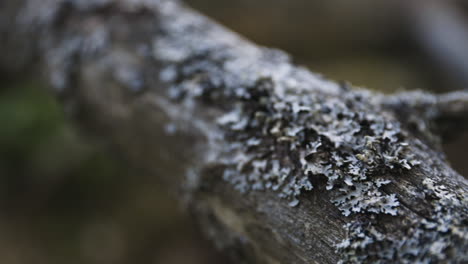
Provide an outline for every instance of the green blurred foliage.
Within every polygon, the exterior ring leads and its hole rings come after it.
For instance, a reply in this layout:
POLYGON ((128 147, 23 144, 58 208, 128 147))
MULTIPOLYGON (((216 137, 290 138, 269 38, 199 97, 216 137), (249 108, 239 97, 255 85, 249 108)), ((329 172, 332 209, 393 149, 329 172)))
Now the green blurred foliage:
POLYGON ((10 264, 37 263, 208 263, 217 257, 195 231, 194 224, 180 213, 180 209, 153 177, 135 172, 109 156, 102 147, 81 136, 66 118, 62 109, 45 87, 41 87, 34 81, 19 81, 12 83, 4 83, 0 91, 0 165, 0 237, 0 263, 10 264))

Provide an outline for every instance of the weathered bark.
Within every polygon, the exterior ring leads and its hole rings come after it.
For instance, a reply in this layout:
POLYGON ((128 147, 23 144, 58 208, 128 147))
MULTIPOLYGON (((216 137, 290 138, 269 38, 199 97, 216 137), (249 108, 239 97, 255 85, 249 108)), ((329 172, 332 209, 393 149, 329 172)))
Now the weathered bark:
POLYGON ((175 1, 154 0, 20 1, 4 1, 0 13, 6 21, 2 26, 2 66, 10 69, 12 54, 24 54, 15 65, 16 70, 33 63, 46 73, 46 78, 79 124, 110 142, 116 151, 138 167, 160 177, 170 190, 176 190, 209 236, 239 262, 288 263, 380 262, 385 263, 444 262, 459 263, 468 261, 467 181, 451 169, 437 145, 437 121, 467 113, 466 93, 460 92, 459 108, 446 103, 453 95, 438 96, 417 94, 390 97, 352 88, 329 81, 291 64, 288 56, 278 51, 257 47, 175 1))

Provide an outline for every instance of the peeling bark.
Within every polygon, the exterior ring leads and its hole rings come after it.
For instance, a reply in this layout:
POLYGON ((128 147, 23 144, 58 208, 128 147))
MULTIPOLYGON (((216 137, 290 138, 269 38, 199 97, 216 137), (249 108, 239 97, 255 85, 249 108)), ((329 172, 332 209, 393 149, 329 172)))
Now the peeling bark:
MULTIPOLYGON (((134 165, 155 175, 172 191, 176 191, 200 223, 205 233, 239 262, 272 263, 428 263, 437 262, 460 263, 468 261, 467 181, 450 167, 438 147, 438 137, 431 127, 437 126, 436 117, 466 116, 466 100, 457 107, 450 101, 455 97, 414 94, 387 96, 334 83, 291 63, 287 55, 279 51, 258 47, 176 1, 146 0, 26 1, 5 1, 0 14, 9 21, 2 28, 4 38, 12 41, 2 42, 3 53, 10 54, 32 50, 18 65, 30 65, 33 58, 39 58, 38 67, 80 125, 112 144, 116 152, 124 156, 134 165), (407 117, 421 110, 426 114, 420 115, 415 128, 407 117)), ((9 68, 11 56, 2 56, 2 66, 9 68)))

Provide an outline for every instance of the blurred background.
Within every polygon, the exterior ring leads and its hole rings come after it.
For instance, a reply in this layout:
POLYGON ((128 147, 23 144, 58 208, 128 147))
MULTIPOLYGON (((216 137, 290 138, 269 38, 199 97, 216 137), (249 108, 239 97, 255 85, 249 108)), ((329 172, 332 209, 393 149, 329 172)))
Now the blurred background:
MULTIPOLYGON (((200 234, 192 220, 158 182, 154 177, 136 172, 110 155, 98 142, 94 142, 80 133, 66 117, 59 105, 49 93, 34 80, 23 80, 2 74, 0 81, 0 264, 58 263, 123 264, 130 263, 218 263, 225 261, 200 234)), ((186 0, 191 6, 259 44, 282 49, 292 54, 297 62, 331 79, 348 81, 355 85, 387 93, 396 91, 420 89, 442 92, 468 88, 468 1, 406 0, 385 1, 371 0, 236 0, 186 0)), ((468 145, 468 134, 445 144, 451 164, 463 175, 468 175, 465 150, 468 145)))

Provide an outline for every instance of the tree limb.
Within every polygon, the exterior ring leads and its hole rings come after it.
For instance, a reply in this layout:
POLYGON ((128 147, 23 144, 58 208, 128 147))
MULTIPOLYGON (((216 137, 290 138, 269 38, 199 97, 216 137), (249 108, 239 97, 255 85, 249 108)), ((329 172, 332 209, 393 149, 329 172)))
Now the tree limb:
MULTIPOLYGON (((404 126, 395 111, 387 109, 382 95, 337 84, 292 64, 288 56, 279 51, 258 47, 175 1, 149 0, 25 1, 10 1, 9 16, 17 16, 16 27, 5 28, 7 39, 33 43, 35 54, 41 60, 38 64, 67 109, 73 113, 79 124, 111 143, 115 150, 141 169, 151 172, 173 191, 177 190, 208 236, 240 262, 277 263, 384 263, 445 262, 460 263, 468 260, 467 199, 467 181, 450 168, 437 148, 404 126)), ((11 54, 17 52, 14 45, 7 45, 2 51, 11 54)))
POLYGON ((440 135, 445 139, 450 139, 464 132, 468 127, 468 91, 461 91, 453 92, 437 95, 419 91, 413 92, 404 92, 389 96, 382 97, 382 105, 398 114, 400 121, 413 128, 413 132, 421 135, 425 135, 425 139, 431 139, 437 145, 439 140, 438 135, 440 135))

